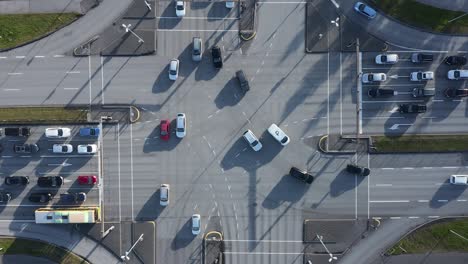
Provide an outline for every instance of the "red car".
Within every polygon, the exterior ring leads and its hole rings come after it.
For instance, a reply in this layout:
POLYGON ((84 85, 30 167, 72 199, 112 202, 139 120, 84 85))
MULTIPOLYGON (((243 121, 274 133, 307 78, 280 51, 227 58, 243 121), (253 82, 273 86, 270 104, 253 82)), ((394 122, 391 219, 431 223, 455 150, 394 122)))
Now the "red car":
POLYGON ((170 137, 170 121, 166 119, 165 120, 161 120, 160 125, 160 136, 162 140, 168 141, 170 137))
POLYGON ((97 177, 93 175, 89 175, 85 176, 78 176, 78 183, 82 185, 93 185, 97 183, 97 177))

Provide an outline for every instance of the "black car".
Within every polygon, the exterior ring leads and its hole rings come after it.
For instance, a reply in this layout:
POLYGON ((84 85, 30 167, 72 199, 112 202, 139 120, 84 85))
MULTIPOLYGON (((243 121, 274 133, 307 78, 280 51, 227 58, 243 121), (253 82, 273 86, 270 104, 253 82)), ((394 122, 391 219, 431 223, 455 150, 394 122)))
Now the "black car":
POLYGON ((464 56, 447 56, 444 61, 447 65, 462 66, 466 64, 467 62, 467 58, 464 56))
POLYGON ((422 104, 400 104, 399 107, 399 112, 402 113, 425 113, 427 109, 426 105, 422 104))
POLYGON ((37 183, 39 187, 60 187, 63 183, 63 177, 59 176, 46 176, 42 177, 39 177, 37 183))
POLYGON ((39 151, 39 148, 37 144, 14 144, 14 152, 17 153, 35 153, 39 151))
POLYGON ((29 177, 27 176, 8 176, 10 177, 6 177, 4 182, 5 182, 6 185, 25 185, 29 184, 29 177))
POLYGON ((372 88, 368 90, 368 96, 371 97, 375 98, 376 97, 386 97, 393 96, 395 92, 393 89, 388 89, 376 88, 372 88))
POLYGON ((11 193, 9 192, 0 192, 0 203, 6 203, 10 201, 11 199, 11 193))
POLYGON ((222 68, 223 64, 222 57, 221 49, 217 46, 213 46, 211 50, 212 57, 213 63, 216 69, 217 68, 222 68))
POLYGON ((418 63, 431 62, 433 61, 433 54, 421 53, 413 53, 411 57, 411 61, 414 63, 418 63))
POLYGON ((239 83, 241 89, 244 93, 250 90, 249 82, 248 81, 243 71, 241 70, 240 70, 236 72, 236 76, 239 83))
POLYGON ((81 192, 77 193, 65 193, 60 195, 60 201, 66 203, 80 203, 85 201, 86 199, 86 195, 84 192, 81 192))
POLYGON ((45 203, 49 202, 52 198, 52 194, 50 193, 45 192, 43 193, 34 193, 30 194, 29 199, 29 201, 39 203, 45 203))
POLYGON ((449 98, 460 97, 467 97, 468 95, 468 89, 458 88, 447 88, 444 92, 445 96, 449 98))
POLYGON ((4 132, 5 136, 17 136, 26 137, 30 135, 30 128, 26 127, 8 127, 4 129, 4 132))
POLYGON ((314 178, 312 175, 295 167, 292 167, 289 172, 290 176, 294 177, 306 183, 310 184, 313 182, 314 178))
POLYGON ((348 164, 346 168, 346 171, 350 173, 359 175, 360 176, 368 176, 370 173, 370 169, 366 167, 364 167, 354 164, 348 164))

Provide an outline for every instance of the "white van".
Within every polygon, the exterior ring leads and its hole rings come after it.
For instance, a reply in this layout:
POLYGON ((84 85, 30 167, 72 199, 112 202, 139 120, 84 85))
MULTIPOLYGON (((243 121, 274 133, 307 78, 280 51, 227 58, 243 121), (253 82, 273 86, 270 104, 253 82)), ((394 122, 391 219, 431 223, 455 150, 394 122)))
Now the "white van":
POLYGON ((468 70, 450 70, 447 75, 448 79, 452 80, 467 79, 468 79, 468 70))
POLYGON ((290 141, 290 138, 286 135, 284 131, 280 129, 277 125, 273 123, 270 126, 268 129, 269 134, 273 136, 282 146, 286 146, 290 141))
POLYGON ((451 175, 450 179, 450 183, 456 185, 467 185, 468 183, 468 175, 451 175))

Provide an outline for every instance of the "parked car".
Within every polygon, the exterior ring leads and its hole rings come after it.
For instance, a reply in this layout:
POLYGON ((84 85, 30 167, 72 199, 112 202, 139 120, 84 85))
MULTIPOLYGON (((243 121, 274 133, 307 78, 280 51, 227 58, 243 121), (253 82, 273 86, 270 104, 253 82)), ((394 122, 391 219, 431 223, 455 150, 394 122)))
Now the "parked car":
POLYGON ((177 59, 173 59, 170 61, 169 68, 169 79, 174 81, 177 80, 178 76, 179 68, 179 60, 177 59))
POLYGON ((450 183, 456 185, 467 185, 468 183, 468 175, 451 175, 450 178, 450 183))
POLYGON ((78 203, 82 203, 82 202, 86 201, 86 195, 84 192, 72 193, 67 193, 60 194, 60 201, 64 203, 69 203, 73 204, 78 203))
POLYGON ((433 54, 423 53, 413 53, 411 57, 411 61, 414 63, 418 63, 431 62, 433 61, 433 54))
POLYGON ((39 203, 45 203, 49 202, 52 198, 52 194, 47 192, 43 192, 41 193, 34 193, 30 194, 29 199, 29 201, 39 203))
POLYGON ((9 176, 5 178, 5 185, 16 186, 23 186, 29 184, 29 177, 27 176, 9 176))
POLYGON ((170 198, 169 200, 170 185, 168 184, 161 184, 160 189, 160 205, 162 206, 166 206, 169 204, 170 198))
POLYGON ((46 128, 45 132, 45 136, 49 138, 66 138, 70 136, 71 134, 71 130, 68 128, 46 128))
POLYGON ((399 112, 402 113, 425 113, 427 109, 426 105, 422 104, 400 104, 399 107, 399 112))
POLYGON ((384 88, 372 88, 368 90, 368 96, 373 98, 380 97, 386 97, 393 96, 395 93, 394 89, 388 88, 382 89, 384 88))
POLYGON ((77 146, 77 150, 78 154, 93 154, 97 152, 97 145, 95 144, 87 144, 85 145, 79 145, 77 146))
POLYGON ((398 62, 399 58, 400 57, 396 54, 380 54, 375 57, 375 63, 378 64, 394 64, 398 62))
POLYGON ((313 176, 305 171, 299 169, 295 167, 292 167, 290 170, 289 175, 302 181, 308 184, 310 184, 313 182, 314 178, 313 176))
POLYGON ((77 180, 80 185, 93 185, 97 183, 97 176, 93 175, 80 175, 82 176, 78 176, 77 180))
POLYGON ((170 121, 167 119, 165 119, 160 121, 160 138, 163 140, 168 141, 170 137, 170 121))
POLYGON ((85 128, 81 128, 79 132, 80 136, 87 137, 98 137, 100 133, 100 129, 98 128, 91 127, 87 127, 85 128))
POLYGON ((464 56, 447 56, 444 61, 447 65, 456 66, 462 66, 466 64, 467 62, 467 58, 464 56))
POLYGON ((417 87, 415 88, 414 88, 412 92, 412 96, 416 98, 421 97, 426 97, 435 96, 435 88, 417 87))
POLYGON ((243 71, 241 70, 240 70, 236 72, 236 77, 239 83, 239 84, 241 91, 245 93, 250 90, 250 86, 248 81, 243 71))
POLYGON ((5 136, 17 136, 26 137, 30 135, 30 128, 26 127, 6 127, 5 129, 4 127, 4 132, 5 136))
POLYGON ((63 177, 61 176, 41 176, 43 177, 39 177, 37 183, 39 187, 59 187, 63 185, 63 177))
POLYGON ((355 11, 361 14, 367 18, 370 19, 372 19, 376 17, 377 13, 374 9, 367 5, 361 2, 356 2, 356 4, 354 6, 355 11))
POLYGON ((178 17, 182 17, 186 15, 186 6, 185 1, 176 1, 176 7, 175 5, 176 12, 176 16, 178 17))
POLYGON ((348 164, 346 168, 346 171, 352 174, 355 174, 361 176, 368 176, 370 173, 370 169, 366 167, 361 166, 354 164, 348 164))
POLYGON ((280 129, 277 125, 273 123, 270 126, 268 129, 269 134, 272 135, 275 140, 279 142, 282 146, 286 146, 290 141, 290 138, 286 135, 284 131, 280 129))
POLYGON ((214 64, 214 67, 219 69, 223 67, 223 63, 221 49, 217 46, 216 45, 212 47, 211 51, 213 64, 214 64))
POLYGON ((64 154, 73 152, 73 146, 70 144, 54 144, 53 147, 53 153, 60 153, 64 154))
POLYGON ((468 95, 468 89, 460 88, 447 88, 444 92, 445 96, 450 98, 459 97, 467 97, 468 95))
POLYGON ((248 130, 243 133, 243 137, 254 151, 258 151, 262 148, 262 144, 251 130, 248 130))
POLYGON ((410 80, 413 81, 422 81, 433 80, 434 78, 434 72, 430 71, 426 71, 424 72, 421 71, 417 72, 412 72, 410 75, 410 80))
POLYGON ((199 37, 194 37, 192 41, 192 60, 197 62, 202 60, 203 47, 203 43, 201 38, 199 37))
POLYGON ((200 233, 201 227, 201 218, 200 214, 193 214, 191 220, 192 218, 192 234, 194 235, 198 235, 200 233))
POLYGON ((366 73, 362 75, 362 82, 365 83, 382 82, 386 81, 387 79, 387 77, 385 73, 366 73))
POLYGON ((0 194, 0 203, 8 203, 11 199, 11 194, 12 193, 8 192, 1 191, 0 194))
POLYGON ((448 72, 447 76, 449 80, 453 80, 468 79, 468 70, 464 70, 460 69, 461 70, 452 70, 448 71, 448 72))
POLYGON ((14 144, 14 152, 17 153, 35 153, 39 151, 39 148, 37 144, 31 143, 33 144, 14 144))
POLYGON ((176 125, 176 137, 181 138, 185 137, 186 133, 186 117, 185 113, 179 113, 177 114, 176 125))

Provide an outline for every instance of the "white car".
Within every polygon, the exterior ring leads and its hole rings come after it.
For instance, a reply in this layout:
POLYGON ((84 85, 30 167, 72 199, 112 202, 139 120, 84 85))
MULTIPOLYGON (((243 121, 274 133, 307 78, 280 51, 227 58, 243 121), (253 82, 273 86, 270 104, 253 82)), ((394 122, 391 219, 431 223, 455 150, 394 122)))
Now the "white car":
POLYGON ((86 145, 78 145, 77 150, 78 150, 78 154, 93 154, 97 152, 97 145, 95 144, 88 144, 86 145))
POLYGON ((184 1, 176 1, 176 7, 175 5, 176 13, 177 17, 181 17, 185 16, 186 12, 186 5, 184 1))
POLYGON ((66 138, 70 136, 71 135, 71 131, 70 128, 46 128, 45 132, 45 136, 49 138, 66 138))
POLYGON ((174 81, 178 78, 179 64, 179 60, 177 59, 173 59, 170 61, 169 68, 169 79, 174 81))
POLYGON ((282 146, 286 146, 290 141, 290 139, 277 125, 273 123, 268 129, 268 131, 282 146))
POLYGON ((73 152, 73 146, 70 144, 54 144, 53 147, 53 153, 69 153, 73 152))
POLYGON ((163 206, 167 206, 169 203, 169 199, 170 185, 168 184, 161 184, 160 191, 160 205, 163 206))
POLYGON ((468 77, 468 70, 450 70, 447 75, 448 79, 452 80, 467 79, 468 77))
POLYGON ((380 54, 376 56, 375 61, 376 64, 394 64, 398 62, 399 58, 397 54, 380 54))
POLYGON ((201 218, 200 214, 193 214, 192 217, 192 234, 194 235, 198 235, 200 233, 201 227, 201 218))
POLYGON ((434 78, 434 72, 430 71, 425 71, 427 72, 418 71, 420 72, 412 72, 410 75, 410 80, 413 81, 420 81, 433 80, 434 78))
POLYGON ((467 185, 468 183, 468 175, 451 175, 450 179, 450 183, 456 185, 467 185))
POLYGON ((261 143, 255 135, 251 130, 248 130, 244 132, 243 137, 254 151, 258 151, 262 148, 262 144, 261 143))
POLYGON ((383 82, 387 80, 387 77, 385 73, 366 73, 362 75, 362 82, 365 83, 379 82, 383 82))
POLYGON ((176 137, 181 138, 185 137, 186 133, 186 117, 185 113, 179 113, 177 114, 176 125, 176 137))
POLYGON ((234 7, 234 1, 226 1, 226 8, 231 9, 234 7))

